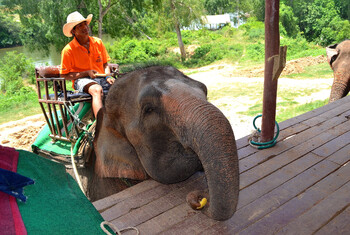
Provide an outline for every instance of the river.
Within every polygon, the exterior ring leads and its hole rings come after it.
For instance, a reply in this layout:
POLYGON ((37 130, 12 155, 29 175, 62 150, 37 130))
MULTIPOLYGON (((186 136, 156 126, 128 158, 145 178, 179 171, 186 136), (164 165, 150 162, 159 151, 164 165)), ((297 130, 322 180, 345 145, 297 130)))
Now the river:
MULTIPOLYGON (((16 51, 20 53, 24 53, 26 57, 31 58, 36 66, 51 65, 58 65, 61 63, 60 52, 57 52, 55 48, 53 46, 50 48, 49 55, 46 55, 46 52, 42 51, 38 51, 30 52, 29 49, 24 46, 17 46, 19 47, 5 48, 0 49, 0 59, 1 59, 5 56, 7 52, 14 51, 16 51)), ((103 35, 102 38, 104 43, 111 43, 113 42, 113 38, 112 38, 108 35, 103 35)))
POLYGON ((16 52, 23 53, 27 58, 31 58, 36 66, 44 65, 48 64, 49 65, 59 65, 60 63, 61 58, 60 57, 60 53, 55 50, 53 46, 50 50, 49 55, 46 55, 46 53, 42 51, 37 51, 31 52, 26 48, 23 46, 17 46, 19 47, 5 48, 0 49, 0 59, 1 59, 5 56, 7 52, 14 51, 18 51, 16 52))

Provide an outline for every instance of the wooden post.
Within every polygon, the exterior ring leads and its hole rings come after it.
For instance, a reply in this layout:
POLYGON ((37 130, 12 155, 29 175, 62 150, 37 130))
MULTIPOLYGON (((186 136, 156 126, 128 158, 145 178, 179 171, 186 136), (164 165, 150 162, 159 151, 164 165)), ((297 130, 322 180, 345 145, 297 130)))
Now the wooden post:
POLYGON ((262 120, 261 135, 261 142, 267 142, 273 139, 274 135, 276 108, 277 88, 278 80, 274 73, 274 64, 276 66, 276 62, 280 60, 278 59, 279 53, 280 44, 279 23, 279 0, 266 0, 265 3, 265 60, 264 83, 263 108, 262 120))

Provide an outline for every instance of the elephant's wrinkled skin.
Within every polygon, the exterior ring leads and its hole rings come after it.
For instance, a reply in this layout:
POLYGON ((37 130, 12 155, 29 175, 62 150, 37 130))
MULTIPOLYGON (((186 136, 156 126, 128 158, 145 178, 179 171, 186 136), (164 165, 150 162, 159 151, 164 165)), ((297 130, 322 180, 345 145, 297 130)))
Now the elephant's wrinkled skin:
MULTIPOLYGON (((95 141, 96 163, 95 172, 102 177, 121 177, 142 180, 150 177, 157 181, 167 184, 183 181, 198 171, 204 169, 208 185, 209 202, 203 209, 204 213, 217 220, 225 220, 231 217, 235 211, 238 199, 239 187, 239 176, 237 152, 233 131, 227 119, 218 109, 207 101, 207 89, 205 85, 186 76, 176 69, 172 67, 153 66, 130 73, 121 78, 112 86, 106 99, 105 108, 101 109, 98 115, 95 141)), ((187 198, 201 197, 207 193, 195 191, 187 198)))
POLYGON ((349 93, 350 87, 350 40, 346 40, 340 43, 332 45, 326 48, 327 54, 327 60, 334 72, 334 79, 329 100, 329 103, 344 97, 349 93))

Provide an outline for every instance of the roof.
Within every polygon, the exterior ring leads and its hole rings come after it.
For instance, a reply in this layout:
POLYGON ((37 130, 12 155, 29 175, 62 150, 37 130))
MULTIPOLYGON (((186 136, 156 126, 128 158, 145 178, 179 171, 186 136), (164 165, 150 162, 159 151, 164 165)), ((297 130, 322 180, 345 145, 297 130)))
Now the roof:
POLYGON ((205 24, 223 24, 230 23, 230 18, 229 14, 224 14, 222 15, 210 15, 202 16, 202 19, 205 24))

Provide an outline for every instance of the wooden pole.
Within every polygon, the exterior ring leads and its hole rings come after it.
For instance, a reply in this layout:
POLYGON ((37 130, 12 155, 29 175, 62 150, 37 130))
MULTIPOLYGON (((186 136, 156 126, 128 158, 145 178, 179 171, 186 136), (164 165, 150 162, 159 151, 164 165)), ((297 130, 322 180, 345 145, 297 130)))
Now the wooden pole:
POLYGON ((279 23, 279 0, 266 0, 265 3, 265 60, 264 83, 263 108, 262 120, 261 137, 261 142, 267 142, 272 140, 274 136, 275 120, 276 114, 276 110, 277 88, 278 80, 274 73, 274 64, 276 66, 276 62, 280 60, 278 59, 279 53, 280 44, 279 23))

